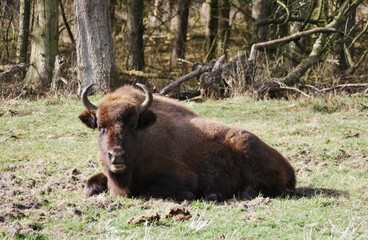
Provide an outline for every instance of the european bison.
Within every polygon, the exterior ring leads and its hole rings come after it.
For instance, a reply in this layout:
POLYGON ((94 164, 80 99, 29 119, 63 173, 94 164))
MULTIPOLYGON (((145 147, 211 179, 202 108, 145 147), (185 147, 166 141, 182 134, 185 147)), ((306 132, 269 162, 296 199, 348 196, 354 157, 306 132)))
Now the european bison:
POLYGON ((204 199, 221 201, 234 197, 242 199, 252 199, 261 193, 265 196, 274 197, 282 195, 288 190, 294 190, 296 182, 294 170, 286 159, 277 151, 262 141, 255 135, 242 129, 232 127, 198 116, 176 101, 156 95, 153 96, 150 90, 142 84, 137 84, 145 93, 131 86, 124 86, 104 96, 98 106, 93 105, 87 98, 92 85, 87 86, 82 93, 82 101, 86 109, 79 117, 86 126, 93 129, 98 128, 99 133, 98 144, 100 149, 99 160, 102 172, 89 178, 85 187, 85 194, 88 196, 108 190, 113 196, 134 196, 148 198, 170 198, 177 201, 199 199, 204 199))

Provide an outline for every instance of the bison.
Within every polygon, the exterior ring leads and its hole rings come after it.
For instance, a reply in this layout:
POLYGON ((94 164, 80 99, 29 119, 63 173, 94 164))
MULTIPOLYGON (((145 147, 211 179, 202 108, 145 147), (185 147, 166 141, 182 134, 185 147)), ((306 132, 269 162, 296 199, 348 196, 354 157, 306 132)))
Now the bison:
POLYGON ((168 198, 176 201, 202 199, 222 201, 234 197, 241 199, 251 199, 261 194, 267 197, 278 197, 294 189, 296 184, 295 173, 289 162, 277 151, 265 143, 252 133, 242 129, 228 126, 199 116, 182 105, 175 100, 152 94, 145 85, 137 84, 144 92, 139 90, 132 86, 126 85, 104 96, 98 106, 93 105, 88 98, 92 85, 87 86, 82 93, 82 102, 86 110, 79 115, 79 119, 89 128, 98 129, 99 161, 102 171, 88 179, 83 193, 88 196, 106 191, 115 196, 128 196, 148 198, 168 198))

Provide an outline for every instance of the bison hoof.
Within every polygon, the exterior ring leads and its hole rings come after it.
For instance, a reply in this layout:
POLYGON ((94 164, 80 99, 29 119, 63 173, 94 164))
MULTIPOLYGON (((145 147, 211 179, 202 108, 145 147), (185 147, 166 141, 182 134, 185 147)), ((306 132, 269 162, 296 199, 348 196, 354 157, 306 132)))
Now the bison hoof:
POLYGON ((182 193, 181 191, 182 199, 185 200, 192 201, 196 199, 196 197, 192 192, 188 191, 183 191, 182 193))
POLYGON ((99 173, 94 175, 88 179, 86 184, 84 188, 84 195, 88 197, 90 196, 99 194, 103 192, 107 191, 107 178, 103 173, 99 173))
POLYGON ((93 185, 95 186, 90 186, 86 185, 84 189, 84 195, 88 197, 95 195, 98 195, 99 194, 107 191, 107 189, 101 186, 93 185))
POLYGON ((211 193, 205 196, 205 201, 212 201, 219 202, 223 202, 224 200, 223 196, 220 194, 215 193, 211 193))
POLYGON ((240 196, 239 194, 241 200, 251 200, 257 197, 258 195, 259 197, 260 191, 257 191, 254 187, 250 186, 247 186, 244 191, 240 192, 240 196))

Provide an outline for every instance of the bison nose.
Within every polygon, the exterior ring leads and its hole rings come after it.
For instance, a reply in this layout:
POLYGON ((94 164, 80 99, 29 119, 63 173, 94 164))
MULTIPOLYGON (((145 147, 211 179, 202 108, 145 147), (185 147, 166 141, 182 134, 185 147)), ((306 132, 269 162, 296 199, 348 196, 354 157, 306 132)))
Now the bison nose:
POLYGON ((110 150, 112 151, 108 151, 108 159, 109 159, 111 163, 116 164, 123 163, 123 157, 125 154, 125 152, 123 151, 114 151, 110 150))

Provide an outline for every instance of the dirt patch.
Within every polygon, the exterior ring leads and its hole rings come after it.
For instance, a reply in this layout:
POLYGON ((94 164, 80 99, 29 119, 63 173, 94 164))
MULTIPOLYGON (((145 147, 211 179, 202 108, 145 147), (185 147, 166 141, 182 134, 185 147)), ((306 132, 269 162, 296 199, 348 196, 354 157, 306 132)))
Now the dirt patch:
POLYGON ((128 224, 134 224, 149 223, 157 221, 160 219, 160 215, 156 212, 149 212, 142 215, 135 217, 134 217, 128 221, 128 224))
POLYGON ((84 213, 78 207, 73 207, 66 201, 54 200, 55 193, 61 191, 66 193, 75 192, 80 192, 83 187, 83 182, 79 169, 63 169, 64 166, 59 165, 53 168, 60 171, 56 174, 50 174, 46 169, 54 162, 45 160, 41 160, 30 164, 25 164, 13 165, 9 172, 0 172, 0 193, 1 197, 0 208, 0 233, 4 233, 10 238, 14 238, 22 236, 35 236, 40 235, 45 226, 52 219, 61 219, 66 210, 70 210, 72 215, 79 216, 84 213))
POLYGON ((168 209, 167 209, 165 213, 161 215, 161 219, 166 219, 171 218, 174 220, 186 220, 191 218, 192 216, 186 208, 182 206, 178 205, 179 206, 174 206, 168 209))
POLYGON ((168 219, 172 219, 176 221, 187 220, 191 218, 192 216, 186 208, 180 205, 176 205, 174 206, 170 206, 160 217, 159 213, 151 211, 151 210, 142 215, 140 215, 136 217, 134 217, 127 222, 130 224, 136 224, 147 223, 156 222, 160 220, 168 219))

